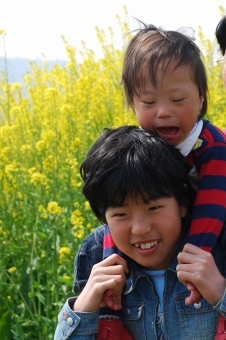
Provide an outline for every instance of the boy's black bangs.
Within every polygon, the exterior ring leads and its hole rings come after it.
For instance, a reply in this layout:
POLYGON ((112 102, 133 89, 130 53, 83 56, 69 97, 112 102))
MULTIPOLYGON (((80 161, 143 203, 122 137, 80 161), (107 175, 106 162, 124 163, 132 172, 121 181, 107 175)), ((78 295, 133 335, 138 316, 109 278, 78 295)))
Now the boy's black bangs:
POLYGON ((161 197, 171 197, 173 194, 169 188, 169 184, 166 179, 162 178, 161 174, 155 169, 155 172, 151 169, 146 169, 142 166, 137 167, 133 164, 128 170, 127 166, 123 167, 118 171, 113 173, 112 176, 108 176, 103 186, 104 188, 104 197, 106 197, 105 205, 106 209, 108 207, 120 206, 124 204, 126 200, 130 199, 136 203, 141 199, 144 203, 148 203, 151 200, 155 200, 161 197))
POLYGON ((84 180, 83 193, 89 202, 92 209, 100 221, 105 222, 105 212, 110 207, 122 206, 128 199, 138 203, 142 199, 144 203, 164 197, 175 197, 179 204, 187 206, 187 195, 184 188, 188 187, 185 166, 185 160, 181 153, 177 149, 172 146, 168 145, 158 137, 136 127, 123 127, 116 130, 107 132, 94 144, 80 170, 81 175, 84 180))

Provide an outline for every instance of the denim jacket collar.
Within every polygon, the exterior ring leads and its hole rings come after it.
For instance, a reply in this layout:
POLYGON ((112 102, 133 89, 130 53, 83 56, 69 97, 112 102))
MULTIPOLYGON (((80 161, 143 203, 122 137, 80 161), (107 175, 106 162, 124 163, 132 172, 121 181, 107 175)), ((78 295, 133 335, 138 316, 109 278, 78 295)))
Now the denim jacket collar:
MULTIPOLYGON (((126 295, 130 293, 135 287, 138 280, 142 277, 146 277, 147 275, 136 262, 132 260, 127 258, 128 264, 130 269, 130 273, 129 276, 126 281, 125 286, 124 295, 126 295)), ((165 269, 172 271, 176 273, 176 267, 178 263, 177 256, 178 253, 182 250, 184 246, 187 242, 188 237, 188 233, 186 233, 186 234, 183 238, 178 249, 175 253, 175 255, 172 261, 168 267, 165 269)))

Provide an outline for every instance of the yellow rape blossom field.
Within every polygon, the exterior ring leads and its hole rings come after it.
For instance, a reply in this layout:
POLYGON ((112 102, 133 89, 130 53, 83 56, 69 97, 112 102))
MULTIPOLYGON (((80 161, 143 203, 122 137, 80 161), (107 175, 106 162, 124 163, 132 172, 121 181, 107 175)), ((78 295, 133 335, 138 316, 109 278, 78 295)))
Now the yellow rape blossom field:
MULTIPOLYGON (((88 204, 81 194, 82 182, 79 171, 79 167, 87 151, 104 127, 117 127, 121 125, 137 124, 133 112, 126 107, 123 89, 120 82, 124 49, 131 36, 126 34, 129 30, 127 13, 124 20, 117 18, 126 42, 122 50, 117 50, 114 45, 114 34, 111 28, 106 32, 97 28, 96 32, 103 51, 103 58, 97 59, 93 51, 84 45, 83 51, 78 51, 63 38, 68 57, 68 64, 63 67, 57 65, 50 71, 46 61, 41 68, 35 63, 31 63, 29 72, 25 75, 21 83, 8 83, 7 73, 2 72, 0 80, 0 181, 1 185, 0 196, 0 243, 1 247, 0 266, 0 340, 52 339, 59 311, 66 298, 72 295, 73 277, 73 260, 79 246, 86 235, 99 225, 88 204), (77 62, 79 52, 82 56, 82 63, 77 62)), ((221 72, 213 61, 212 44, 205 37, 200 27, 200 45, 205 57, 208 74, 210 100, 207 118, 223 129, 226 128, 226 93, 222 83, 221 72)), ((4 39, 5 32, 0 30, 1 38, 4 39)))

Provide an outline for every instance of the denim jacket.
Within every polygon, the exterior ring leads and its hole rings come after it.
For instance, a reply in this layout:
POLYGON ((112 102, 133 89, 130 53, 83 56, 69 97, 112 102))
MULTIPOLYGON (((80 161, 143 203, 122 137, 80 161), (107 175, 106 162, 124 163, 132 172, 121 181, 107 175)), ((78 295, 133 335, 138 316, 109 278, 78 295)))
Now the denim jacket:
MULTIPOLYGON (((148 275, 143 272, 137 263, 125 257, 128 262, 130 273, 127 278, 124 291, 122 297, 122 309, 119 311, 114 311, 107 308, 102 308, 94 312, 79 313, 72 311, 72 308, 75 298, 68 299, 59 314, 58 319, 58 325, 55 334, 54 340, 63 340, 67 339, 74 340, 94 340, 98 325, 98 317, 105 315, 115 315, 119 316, 128 330, 136 340, 157 340, 155 323, 158 306, 158 300, 151 280, 148 275)), ((219 315, 221 312, 226 318, 226 292, 221 301, 215 306, 210 305, 205 299, 201 299, 201 304, 189 306, 185 305, 185 298, 189 295, 186 287, 178 281, 176 272, 177 258, 177 253, 181 251, 189 236, 186 235, 180 245, 174 259, 165 272, 165 286, 163 302, 164 318, 164 322, 163 327, 165 336, 167 340, 211 340, 215 337, 219 315)), ((104 226, 99 227, 85 239, 75 259, 75 272, 74 293, 77 294, 81 291, 86 283, 93 265, 102 260, 103 250, 102 243, 103 240, 104 226)), ((221 272, 223 267, 223 252, 221 247, 218 243, 212 251, 216 264, 221 272)))

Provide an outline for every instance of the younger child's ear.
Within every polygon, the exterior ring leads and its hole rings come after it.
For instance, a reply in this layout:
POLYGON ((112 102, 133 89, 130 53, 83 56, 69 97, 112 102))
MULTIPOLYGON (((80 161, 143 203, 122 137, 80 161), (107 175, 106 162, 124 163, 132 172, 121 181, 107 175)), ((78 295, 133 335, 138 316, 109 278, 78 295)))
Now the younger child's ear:
POLYGON ((200 96, 200 105, 199 109, 201 110, 203 105, 204 99, 204 97, 202 96, 200 96))

